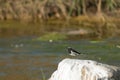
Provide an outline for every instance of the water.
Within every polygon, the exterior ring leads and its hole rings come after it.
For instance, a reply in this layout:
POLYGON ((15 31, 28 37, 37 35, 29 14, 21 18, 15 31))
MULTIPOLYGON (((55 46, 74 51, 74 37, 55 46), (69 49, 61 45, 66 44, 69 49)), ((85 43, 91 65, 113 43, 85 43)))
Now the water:
POLYGON ((56 70, 57 66, 57 65, 62 59, 67 58, 71 58, 86 59, 95 60, 104 63, 117 66, 120 66, 120 38, 116 38, 108 39, 101 41, 82 40, 76 41, 70 41, 46 42, 35 41, 31 40, 34 38, 29 38, 18 38, 0 39, 0 80, 43 80, 44 76, 47 80, 49 78, 52 73, 56 70), (76 57, 73 57, 69 56, 67 50, 65 49, 69 46, 72 47, 79 51, 80 52, 84 54, 76 57))

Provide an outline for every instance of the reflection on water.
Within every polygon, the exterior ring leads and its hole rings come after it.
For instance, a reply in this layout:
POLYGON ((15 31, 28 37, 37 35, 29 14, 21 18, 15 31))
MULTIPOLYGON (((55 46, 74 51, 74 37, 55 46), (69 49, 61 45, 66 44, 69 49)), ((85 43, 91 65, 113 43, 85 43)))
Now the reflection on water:
POLYGON ((0 39, 0 80, 42 80, 42 77, 46 76, 46 79, 48 79, 52 73, 52 72, 56 70, 57 66, 57 65, 62 59, 66 58, 70 58, 87 59, 95 60, 97 61, 113 65, 120 66, 120 39, 109 39, 102 41, 91 41, 87 40, 73 41, 67 41, 49 42, 32 41, 32 39, 30 38, 16 38, 12 39, 0 39), (76 57, 73 57, 69 56, 67 51, 66 49, 69 45, 82 53, 84 54, 76 57))

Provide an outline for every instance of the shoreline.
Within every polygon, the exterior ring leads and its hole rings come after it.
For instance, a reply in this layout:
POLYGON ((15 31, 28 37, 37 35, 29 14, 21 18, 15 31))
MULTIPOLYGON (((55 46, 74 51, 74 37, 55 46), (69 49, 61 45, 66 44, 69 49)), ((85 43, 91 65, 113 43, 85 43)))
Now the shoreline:
POLYGON ((25 36, 41 36, 45 34, 48 34, 53 32, 57 32, 61 34, 64 34, 68 36, 68 40, 71 36, 73 38, 78 37, 79 40, 80 38, 80 37, 84 39, 85 38, 89 38, 87 39, 92 38, 99 39, 113 37, 120 36, 120 30, 119 25, 120 19, 119 19, 112 17, 108 17, 104 18, 104 21, 97 17, 93 17, 79 16, 80 17, 75 17, 68 20, 52 19, 46 21, 38 22, 22 22, 11 20, 4 21, 0 21, 0 37, 8 37, 25 36))

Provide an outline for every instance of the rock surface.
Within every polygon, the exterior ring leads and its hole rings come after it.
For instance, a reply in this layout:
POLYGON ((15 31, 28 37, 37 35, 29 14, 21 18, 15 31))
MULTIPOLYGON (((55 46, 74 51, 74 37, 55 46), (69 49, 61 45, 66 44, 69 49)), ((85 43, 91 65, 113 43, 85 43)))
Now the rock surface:
POLYGON ((120 80, 120 68, 118 67, 112 66, 105 64, 99 63, 95 61, 90 60, 86 60, 70 59, 65 59, 61 61, 58 66, 57 70, 54 72, 49 80, 120 80))

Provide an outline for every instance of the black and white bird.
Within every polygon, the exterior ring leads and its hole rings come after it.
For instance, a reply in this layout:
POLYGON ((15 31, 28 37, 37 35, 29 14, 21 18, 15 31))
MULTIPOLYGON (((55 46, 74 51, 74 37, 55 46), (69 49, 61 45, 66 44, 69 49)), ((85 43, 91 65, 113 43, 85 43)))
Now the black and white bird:
POLYGON ((68 52, 69 52, 71 56, 76 56, 80 54, 81 54, 81 53, 77 51, 70 47, 68 47, 68 52))

